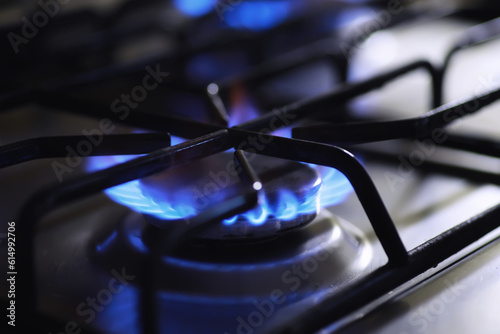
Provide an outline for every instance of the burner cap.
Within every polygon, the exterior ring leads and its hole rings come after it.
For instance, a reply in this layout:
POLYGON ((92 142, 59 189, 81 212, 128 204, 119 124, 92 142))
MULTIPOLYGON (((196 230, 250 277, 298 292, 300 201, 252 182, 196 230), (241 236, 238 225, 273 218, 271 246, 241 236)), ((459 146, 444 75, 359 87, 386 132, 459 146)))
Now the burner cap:
MULTIPOLYGON (((307 165, 302 163, 259 155, 250 155, 248 159, 263 186, 261 201, 256 208, 223 221, 218 225, 206 229, 196 237, 214 240, 249 240, 273 237, 280 233, 306 225, 314 219, 319 209, 319 190, 321 186, 321 178, 317 171, 307 165)), ((143 195, 167 208, 181 208, 192 215, 200 214, 209 207, 231 199, 244 189, 244 185, 239 178, 237 167, 235 167, 233 155, 229 153, 223 153, 199 160, 188 165, 161 173, 140 181, 143 195)), ((185 224, 190 218, 173 220, 164 219, 147 214, 148 221, 157 227, 165 228, 170 224, 185 224)))

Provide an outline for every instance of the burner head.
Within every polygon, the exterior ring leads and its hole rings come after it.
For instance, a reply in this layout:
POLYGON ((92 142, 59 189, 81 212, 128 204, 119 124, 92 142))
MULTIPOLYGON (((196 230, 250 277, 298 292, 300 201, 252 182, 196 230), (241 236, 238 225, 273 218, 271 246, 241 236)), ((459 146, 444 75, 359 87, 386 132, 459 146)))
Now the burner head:
MULTIPOLYGON (((272 237, 282 232, 291 230, 305 225, 314 219, 319 209, 319 191, 321 187, 321 177, 317 171, 306 164, 266 156, 250 155, 248 160, 262 183, 262 194, 258 206, 249 211, 222 221, 220 224, 206 229, 196 237, 205 239, 220 240, 251 240, 272 237)), ((166 209, 182 211, 186 219, 164 219, 157 216, 147 215, 149 221, 157 227, 165 228, 170 224, 185 224, 191 216, 202 213, 206 209, 235 197, 239 192, 244 191, 244 185, 238 176, 239 171, 231 153, 223 153, 199 160, 188 165, 161 173, 141 180, 142 194, 166 209)))

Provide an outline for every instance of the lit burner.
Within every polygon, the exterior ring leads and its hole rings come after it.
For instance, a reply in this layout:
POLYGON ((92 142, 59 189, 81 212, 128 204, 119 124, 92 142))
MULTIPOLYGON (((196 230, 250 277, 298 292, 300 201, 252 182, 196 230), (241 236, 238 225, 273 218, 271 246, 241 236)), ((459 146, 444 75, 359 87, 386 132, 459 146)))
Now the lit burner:
MULTIPOLYGON (((213 333, 238 332, 238 317, 246 320, 255 313, 257 305, 271 305, 275 311, 315 302, 317 296, 332 292, 341 287, 342 283, 366 273, 373 252, 368 242, 353 225, 334 216, 327 210, 320 210, 321 206, 327 206, 340 202, 352 191, 348 180, 334 169, 258 155, 247 155, 249 162, 259 179, 263 196, 257 207, 214 225, 192 238, 180 238, 178 244, 162 254, 155 273, 155 287, 161 332, 169 332, 174 328, 187 333, 208 332, 213 333), (207 314, 211 322, 209 332, 204 327, 207 314), (276 293, 281 294, 279 300, 273 301, 276 293)), ((116 230, 103 232, 94 249, 95 261, 106 267, 109 263, 126 266, 138 276, 142 275, 145 260, 158 241, 169 240, 160 228, 183 222, 179 221, 202 213, 216 203, 220 204, 240 193, 247 184, 242 183, 232 153, 224 152, 139 180, 108 189, 107 193, 116 200, 124 202, 141 214, 132 212, 119 222, 116 230)))
POLYGON ((186 15, 196 17, 204 15, 212 11, 216 3, 216 0, 199 0, 195 1, 191 0, 174 0, 173 5, 180 11, 186 15))
MULTIPOLYGON (((263 193, 260 204, 254 209, 223 221, 221 225, 203 233, 202 238, 214 239, 250 237, 254 238, 271 236, 278 232, 289 230, 303 225, 311 221, 319 210, 320 206, 320 200, 321 178, 317 171, 307 165, 301 163, 262 156, 254 155, 249 157, 250 162, 260 180, 263 193)), ((149 177, 139 182, 143 194, 161 207, 189 208, 198 214, 218 203, 224 202, 243 190, 238 174, 238 170, 235 166, 232 154, 224 153, 203 159, 189 165, 149 177)), ((161 228, 170 222, 150 216, 149 220, 155 225, 161 228)))
POLYGON ((258 0, 254 1, 231 1, 227 2, 216 0, 174 0, 173 4, 179 11, 188 16, 197 17, 207 14, 213 11, 217 14, 219 19, 224 22, 231 28, 253 30, 258 31, 270 29, 280 24, 288 18, 293 10, 299 7, 297 1, 282 0, 262 1, 258 0))
MULTIPOLYGON (((261 198, 261 203, 254 209, 222 221, 220 225, 205 233, 202 237, 211 239, 230 238, 259 238, 273 236, 278 232, 285 231, 305 225, 314 218, 320 207, 332 206, 341 202, 352 192, 352 187, 346 177, 335 169, 256 155, 251 155, 248 159, 261 180, 264 194, 261 198)), ((222 153, 176 169, 171 170, 140 180, 132 181, 106 190, 107 195, 117 202, 127 206, 133 210, 145 214, 154 225, 161 227, 179 220, 187 220, 201 213, 215 203, 221 203, 235 196, 244 189, 234 165, 232 154, 222 153)), ((89 171, 99 170, 123 162, 131 157, 116 156, 114 157, 95 157, 90 160, 89 171)))
POLYGON ((232 11, 228 11, 224 13, 228 24, 232 28, 253 30, 257 31, 270 29, 284 22, 290 15, 292 10, 297 4, 292 1, 275 1, 257 1, 243 2, 237 6, 234 6, 232 11))

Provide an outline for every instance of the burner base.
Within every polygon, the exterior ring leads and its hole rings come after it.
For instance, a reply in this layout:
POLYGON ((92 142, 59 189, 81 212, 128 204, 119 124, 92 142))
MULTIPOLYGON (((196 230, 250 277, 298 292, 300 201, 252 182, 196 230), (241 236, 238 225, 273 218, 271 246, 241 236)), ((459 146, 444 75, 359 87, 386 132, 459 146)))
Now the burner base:
MULTIPOLYGON (((324 296, 343 288, 355 278, 367 272, 372 259, 372 249, 368 242, 354 226, 335 217, 325 210, 319 213, 317 217, 307 226, 259 243, 242 243, 230 244, 197 239, 186 241, 168 255, 163 256, 160 267, 156 269, 157 304, 161 328, 169 332, 204 333, 224 333, 247 332, 261 326, 278 311, 315 300, 315 296, 324 296)), ((140 214, 134 213, 129 215, 114 233, 95 248, 95 260, 104 264, 121 262, 139 276, 143 269, 146 257, 150 251, 142 237, 149 225, 140 214)), ((135 290, 139 291, 140 287, 136 285, 141 279, 132 281, 135 290)))
MULTIPOLYGON (((218 243, 189 240, 183 243, 170 254, 163 256, 162 265, 156 272, 161 276, 165 275, 168 279, 158 279, 158 288, 172 296, 197 298, 201 296, 217 299, 226 297, 237 298, 264 296, 276 289, 299 295, 306 295, 320 289, 336 287, 362 272, 366 267, 371 257, 371 248, 368 243, 351 224, 343 221, 341 225, 338 219, 324 210, 310 224, 299 230, 289 232, 281 237, 258 243, 218 243), (176 273, 174 280, 170 275, 176 273)), ((121 260, 129 266, 134 262, 138 269, 133 272, 140 272, 145 257, 149 252, 149 247, 144 240, 148 225, 139 214, 134 213, 129 215, 111 242, 107 239, 102 242, 107 247, 96 246, 96 262, 121 260)))

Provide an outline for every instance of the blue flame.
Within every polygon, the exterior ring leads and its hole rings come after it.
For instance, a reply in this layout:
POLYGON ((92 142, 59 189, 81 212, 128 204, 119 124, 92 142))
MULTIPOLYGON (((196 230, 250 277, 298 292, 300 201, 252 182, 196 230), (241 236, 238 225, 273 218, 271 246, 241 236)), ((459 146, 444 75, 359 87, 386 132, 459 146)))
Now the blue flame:
POLYGON ((239 219, 250 222, 250 224, 257 226, 263 224, 270 218, 275 218, 284 221, 294 220, 298 215, 317 212, 320 204, 319 196, 317 192, 310 195, 304 202, 300 203, 299 199, 291 192, 286 189, 282 189, 279 193, 277 203, 271 204, 264 195, 262 202, 255 208, 242 214, 230 218, 223 221, 224 225, 232 225, 239 219))
POLYGON ((219 0, 174 0, 173 2, 175 7, 180 11, 185 14, 189 16, 196 17, 201 16, 207 14, 214 9, 215 4, 219 0))
POLYGON ((277 211, 279 214, 278 218, 282 220, 291 220, 295 218, 298 214, 300 210, 300 205, 295 196, 291 192, 284 190, 280 193, 279 206, 277 211))
POLYGON ((275 130, 271 135, 278 136, 286 138, 292 138, 292 127, 286 127, 275 130))
MULTIPOLYGON (((249 211, 224 220, 223 225, 231 225, 240 220, 246 221, 253 225, 263 225, 270 217, 285 221, 292 220, 299 215, 318 212, 321 207, 333 206, 344 201, 353 191, 351 184, 345 176, 335 169, 317 165, 307 164, 312 168, 316 170, 320 177, 314 185, 311 192, 299 200, 293 193, 286 189, 280 189, 277 198, 273 201, 267 198, 265 191, 257 207, 249 211)), ((163 194, 162 189, 156 190, 147 189, 138 179, 105 190, 106 194, 116 202, 124 205, 138 212, 152 215, 160 219, 167 220, 185 219, 200 214, 199 206, 197 202, 200 198, 191 192, 179 191, 174 194, 163 194)), ((128 156, 105 156, 91 157, 87 168, 89 172, 105 169, 117 164, 126 162, 140 155, 130 155, 128 156)), ((175 145, 184 141, 182 138, 172 137, 172 144, 175 145)), ((222 198, 215 198, 215 200, 225 200, 222 198)))
POLYGON ((171 135, 170 138, 171 136, 171 146, 174 146, 178 144, 182 143, 186 141, 186 139, 171 135))
MULTIPOLYGON (((226 225, 232 225, 239 219, 247 221, 254 225, 263 225, 270 217, 285 221, 292 220, 299 215, 317 212, 322 207, 332 206, 342 202, 353 190, 351 185, 347 178, 336 169, 308 164, 318 172, 321 177, 318 181, 321 185, 316 192, 312 192, 304 199, 299 200, 293 193, 286 189, 279 190, 277 203, 271 203, 265 194, 256 208, 222 221, 226 225)), ((146 193, 139 180, 135 180, 105 190, 106 194, 116 202, 124 205, 138 212, 152 215, 160 219, 167 220, 185 219, 200 213, 197 209, 196 199, 190 198, 181 193, 171 197, 176 199, 171 202, 153 194, 146 193)), ((97 171, 129 160, 138 156, 120 156, 104 157, 100 156, 89 159, 88 171, 97 171)))
POLYGON ((228 25, 233 28, 242 29, 247 29, 257 31, 270 29, 278 25, 287 19, 291 12, 292 1, 244 1, 229 8, 220 15, 223 15, 228 25))
POLYGON ((245 213, 230 218, 223 221, 224 225, 231 225, 240 219, 247 221, 254 225, 260 225, 270 217, 276 218, 280 220, 286 221, 295 219, 298 215, 318 212, 320 208, 336 205, 342 202, 353 192, 353 188, 347 178, 336 169, 310 164, 308 165, 314 169, 321 175, 321 179, 317 182, 321 182, 321 186, 318 192, 310 195, 306 198, 305 202, 301 203, 294 194, 285 189, 280 191, 278 203, 273 207, 264 196, 263 203, 259 203, 259 206, 245 213))
MULTIPOLYGON (((194 207, 178 203, 174 204, 162 203, 158 203, 149 197, 144 195, 139 180, 135 180, 117 186, 106 189, 105 193, 116 202, 124 205, 137 212, 150 214, 162 219, 170 220, 175 219, 182 219, 196 214, 194 207)), ((130 155, 126 156, 104 156, 90 157, 87 169, 90 172, 101 170, 130 160, 138 157, 141 155, 130 155)))
POLYGON ((283 22, 290 15, 293 1, 276 0, 272 1, 239 1, 203 0, 173 0, 174 7, 187 16, 198 17, 209 13, 215 10, 221 20, 226 22, 229 27, 239 29, 247 29, 257 31, 273 28, 283 22))
POLYGON ((332 206, 340 203, 344 201, 347 197, 347 196, 353 192, 353 189, 348 179, 341 173, 335 169, 322 166, 313 166, 319 172, 322 177, 322 187, 320 191, 320 206, 323 207, 332 206))

